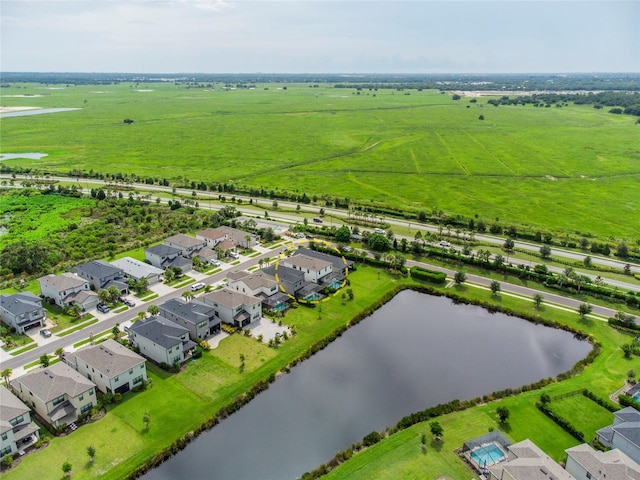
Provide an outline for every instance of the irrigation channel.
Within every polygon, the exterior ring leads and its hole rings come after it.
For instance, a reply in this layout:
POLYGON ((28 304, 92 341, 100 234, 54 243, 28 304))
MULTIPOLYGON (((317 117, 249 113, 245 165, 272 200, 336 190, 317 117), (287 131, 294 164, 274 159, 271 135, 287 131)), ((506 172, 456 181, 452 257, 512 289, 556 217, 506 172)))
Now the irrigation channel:
POLYGON ((330 459, 334 453, 361 439, 373 430, 380 431, 394 424, 407 414, 456 399, 469 399, 503 389, 517 387, 567 371, 590 351, 591 345, 564 331, 533 324, 521 319, 501 314, 493 314, 475 305, 455 305, 446 297, 435 297, 408 290, 400 293, 371 316, 349 330, 329 346, 282 377, 247 405, 193 442, 184 450, 141 478, 148 480, 164 480, 180 478, 214 478, 218 480, 275 480, 294 479, 330 459))

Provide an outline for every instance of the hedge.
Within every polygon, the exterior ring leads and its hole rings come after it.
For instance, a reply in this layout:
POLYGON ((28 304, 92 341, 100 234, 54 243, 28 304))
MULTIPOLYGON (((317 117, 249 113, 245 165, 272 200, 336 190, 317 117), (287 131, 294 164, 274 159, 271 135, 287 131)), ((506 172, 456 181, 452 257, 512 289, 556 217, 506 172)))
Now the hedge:
POLYGON ((410 270, 411 277, 415 279, 428 281, 430 282, 442 284, 445 283, 447 277, 445 273, 443 272, 436 271, 417 266, 413 266, 410 270))

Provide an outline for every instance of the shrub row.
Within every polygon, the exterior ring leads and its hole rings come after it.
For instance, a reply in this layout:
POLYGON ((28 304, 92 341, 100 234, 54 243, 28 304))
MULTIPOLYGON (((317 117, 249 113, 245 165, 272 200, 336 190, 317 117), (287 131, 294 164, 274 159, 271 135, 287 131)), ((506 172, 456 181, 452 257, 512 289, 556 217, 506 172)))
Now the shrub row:
POLYGON ((578 430, 567 420, 553 412, 549 407, 548 403, 536 402, 536 407, 554 421, 558 425, 570 434, 579 441, 584 442, 584 434, 578 430))
POLYGON ((600 397, 596 396, 594 393, 587 389, 583 389, 583 395, 611 412, 615 412, 619 410, 619 406, 613 404, 609 401, 600 397))
POLYGON ((445 283, 447 277, 445 273, 443 272, 436 271, 417 266, 413 266, 410 270, 411 277, 415 279, 428 281, 430 282, 442 284, 445 283))
POLYGON ((640 402, 639 402, 632 397, 628 395, 624 394, 620 394, 618 397, 618 401, 623 407, 627 407, 630 406, 640 411, 640 402))

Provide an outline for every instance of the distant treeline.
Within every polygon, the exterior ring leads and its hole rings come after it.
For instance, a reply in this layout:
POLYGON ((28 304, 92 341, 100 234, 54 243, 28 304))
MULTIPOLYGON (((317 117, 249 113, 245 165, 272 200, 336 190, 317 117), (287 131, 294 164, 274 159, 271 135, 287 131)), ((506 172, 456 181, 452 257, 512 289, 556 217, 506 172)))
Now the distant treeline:
POLYGON ((492 90, 551 91, 580 90, 603 91, 619 90, 630 91, 640 91, 640 74, 635 73, 566 74, 390 74, 284 74, 270 74, 262 73, 244 74, 236 73, 216 74, 194 73, 153 74, 141 73, 80 73, 58 72, 1 72, 0 77, 3 88, 17 82, 32 82, 50 84, 80 85, 85 84, 115 84, 125 82, 168 82, 180 84, 206 83, 239 84, 276 83, 288 83, 333 84, 338 88, 371 88, 465 90, 492 90))
POLYGON ((636 92, 628 92, 608 91, 606 92, 580 94, 570 93, 550 93, 536 94, 524 96, 515 96, 511 97, 506 95, 498 99, 491 99, 487 102, 495 106, 504 105, 519 105, 532 104, 536 106, 543 106, 547 107, 552 105, 561 106, 568 103, 593 105, 594 108, 613 107, 619 107, 608 110, 612 113, 617 114, 621 113, 640 116, 640 93, 636 92))

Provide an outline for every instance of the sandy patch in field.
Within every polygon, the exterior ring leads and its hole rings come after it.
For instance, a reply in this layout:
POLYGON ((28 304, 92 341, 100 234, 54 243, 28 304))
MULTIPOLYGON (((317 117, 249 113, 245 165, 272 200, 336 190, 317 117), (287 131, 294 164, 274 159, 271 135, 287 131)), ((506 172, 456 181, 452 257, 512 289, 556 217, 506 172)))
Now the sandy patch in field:
POLYGON ((39 94, 17 94, 15 95, 4 95, 4 97, 9 98, 29 98, 38 97, 42 97, 45 95, 39 94))
POLYGON ((135 91, 140 92, 151 92, 155 90, 150 89, 138 89, 135 91))
POLYGON ((8 113, 21 111, 28 110, 39 109, 42 107, 26 106, 16 106, 10 107, 4 106, 0 106, 0 114, 4 113, 8 113))

